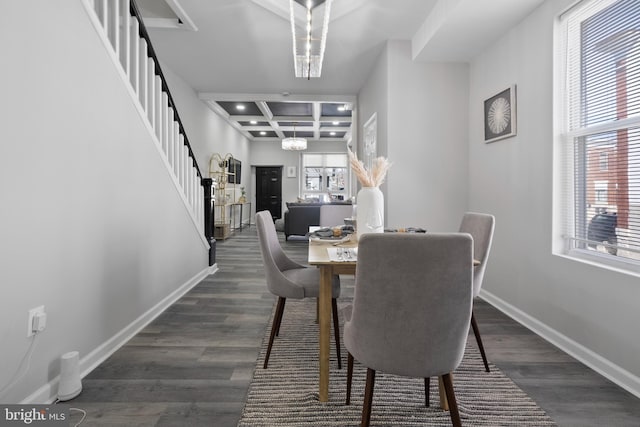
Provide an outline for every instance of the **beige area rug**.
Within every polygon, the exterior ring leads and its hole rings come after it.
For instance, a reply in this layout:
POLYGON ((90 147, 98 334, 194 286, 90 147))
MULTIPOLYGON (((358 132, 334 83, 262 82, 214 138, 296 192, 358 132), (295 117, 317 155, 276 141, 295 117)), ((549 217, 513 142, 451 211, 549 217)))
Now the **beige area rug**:
MULTIPOLYGON (((268 327, 239 426, 349 426, 360 425, 366 370, 361 364, 355 363, 351 405, 345 406, 347 350, 342 346, 343 369, 338 369, 332 335, 329 403, 321 403, 318 399, 318 327, 315 321, 315 300, 296 301, 288 299, 279 335, 275 341, 267 370, 262 368, 270 331, 268 327)), ((462 363, 454 373, 454 386, 463 426, 554 426, 555 424, 540 407, 494 365, 490 365, 491 373, 485 372, 480 355, 475 345, 469 344, 462 363)), ((400 377, 377 372, 371 420, 371 425, 384 426, 451 426, 449 413, 440 409, 436 378, 431 381, 431 408, 424 407, 424 379, 400 377)), ((346 303, 341 296, 340 304, 346 303)))

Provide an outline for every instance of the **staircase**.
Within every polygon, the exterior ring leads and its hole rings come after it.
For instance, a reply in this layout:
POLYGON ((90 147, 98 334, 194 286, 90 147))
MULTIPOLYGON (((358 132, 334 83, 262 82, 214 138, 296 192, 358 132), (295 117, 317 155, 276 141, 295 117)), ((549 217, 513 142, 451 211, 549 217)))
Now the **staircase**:
MULTIPOLYGON (((117 65, 123 71, 123 77, 130 88, 141 113, 154 137, 158 150, 196 226, 204 234, 210 206, 205 203, 205 184, 210 189, 208 179, 204 182, 170 92, 139 12, 133 0, 82 0, 94 25, 104 39, 117 65)), ((208 232, 206 241, 210 242, 208 232)))

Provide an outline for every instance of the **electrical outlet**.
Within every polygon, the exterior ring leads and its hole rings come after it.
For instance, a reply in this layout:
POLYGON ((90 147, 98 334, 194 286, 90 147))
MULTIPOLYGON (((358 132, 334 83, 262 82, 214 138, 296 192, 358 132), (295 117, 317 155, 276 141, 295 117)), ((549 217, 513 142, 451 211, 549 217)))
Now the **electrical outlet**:
POLYGON ((27 337, 30 337, 36 333, 41 332, 46 324, 46 319, 45 306, 43 305, 38 307, 30 309, 28 313, 28 324, 27 337))

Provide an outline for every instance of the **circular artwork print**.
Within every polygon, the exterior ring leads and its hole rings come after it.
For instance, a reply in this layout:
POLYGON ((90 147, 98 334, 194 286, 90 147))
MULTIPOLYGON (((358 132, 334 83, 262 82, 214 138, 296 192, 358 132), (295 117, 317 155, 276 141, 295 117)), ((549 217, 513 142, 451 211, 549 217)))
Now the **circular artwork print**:
POLYGON ((496 98, 491 104, 487 116, 488 126, 492 133, 498 134, 504 131, 509 124, 511 117, 511 110, 509 102, 504 98, 496 98))

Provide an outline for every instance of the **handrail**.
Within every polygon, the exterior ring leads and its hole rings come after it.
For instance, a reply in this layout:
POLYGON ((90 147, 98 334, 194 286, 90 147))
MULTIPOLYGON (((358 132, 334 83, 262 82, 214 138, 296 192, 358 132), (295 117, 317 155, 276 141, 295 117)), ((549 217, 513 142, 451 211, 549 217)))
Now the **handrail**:
POLYGON ((180 127, 179 132, 184 137, 184 141, 197 172, 200 179, 204 178, 203 177, 185 131, 176 106, 163 73, 158 59, 143 21, 142 17, 134 0, 130 0, 130 12, 132 16, 136 18, 139 24, 139 34, 147 43, 148 54, 154 61, 156 65, 155 69, 158 76, 160 77, 162 85, 162 89, 167 95, 169 104, 173 109, 175 122, 176 120, 180 127))

